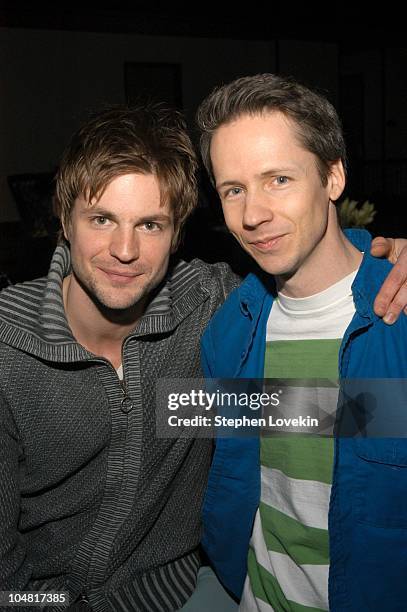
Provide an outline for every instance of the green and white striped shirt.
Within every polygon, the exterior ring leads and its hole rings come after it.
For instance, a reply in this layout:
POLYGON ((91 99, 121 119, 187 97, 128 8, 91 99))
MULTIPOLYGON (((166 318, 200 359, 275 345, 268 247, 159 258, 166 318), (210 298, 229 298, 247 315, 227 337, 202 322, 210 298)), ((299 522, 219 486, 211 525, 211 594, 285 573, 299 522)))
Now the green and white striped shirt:
MULTIPOLYGON (((261 475, 261 500, 255 519, 248 557, 248 571, 240 610, 246 612, 255 610, 270 611, 314 612, 328 609, 329 542, 328 537, 328 513, 332 478, 333 440, 329 438, 293 434, 280 437, 262 437, 260 451, 261 475)), ((265 367, 265 378, 327 378, 336 380, 338 376, 338 354, 342 337, 355 311, 351 290, 356 271, 322 292, 306 298, 294 299, 280 294, 273 306, 268 322, 265 367)))

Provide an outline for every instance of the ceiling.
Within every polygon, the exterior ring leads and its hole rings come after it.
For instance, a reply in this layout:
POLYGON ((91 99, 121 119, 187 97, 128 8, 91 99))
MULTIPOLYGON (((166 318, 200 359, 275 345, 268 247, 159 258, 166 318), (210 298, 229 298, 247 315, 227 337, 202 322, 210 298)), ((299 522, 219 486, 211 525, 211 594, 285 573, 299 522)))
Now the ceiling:
POLYGON ((354 48, 361 47, 407 47, 403 18, 394 11, 388 15, 382 13, 376 18, 372 9, 367 19, 365 7, 342 8, 339 14, 334 13, 335 5, 329 5, 325 13, 311 12, 310 3, 304 3, 298 7, 290 5, 288 10, 277 7, 270 2, 263 6, 258 3, 255 10, 249 12, 246 4, 240 10, 235 2, 232 7, 211 3, 199 4, 170 2, 122 2, 118 3, 98 2, 97 9, 88 2, 76 3, 59 2, 49 6, 45 3, 34 5, 15 1, 0 1, 0 26, 7 27, 134 33, 148 35, 190 36, 197 37, 246 39, 251 40, 268 40, 291 39, 330 41, 354 48))

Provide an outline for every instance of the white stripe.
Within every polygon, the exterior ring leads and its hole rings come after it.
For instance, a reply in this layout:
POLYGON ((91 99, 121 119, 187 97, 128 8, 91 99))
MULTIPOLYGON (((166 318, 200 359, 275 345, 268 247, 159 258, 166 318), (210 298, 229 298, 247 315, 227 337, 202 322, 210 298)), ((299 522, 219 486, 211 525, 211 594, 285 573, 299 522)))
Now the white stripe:
POLYGON ((255 611, 266 612, 274 612, 274 609, 271 605, 256 597, 254 595, 252 591, 250 581, 247 575, 245 582, 242 598, 239 608, 239 612, 251 612, 255 611))
POLYGON ((328 581, 329 565, 309 565, 311 564, 298 565, 287 555, 271 551, 267 551, 265 542, 263 537, 261 520, 259 511, 257 511, 251 542, 255 551, 257 562, 260 565, 275 577, 287 599, 305 606, 320 608, 324 610, 328 610, 328 581))
POLYGON ((316 481, 291 478, 279 470, 261 466, 261 501, 305 525, 311 527, 328 530, 328 515, 331 485, 316 481))

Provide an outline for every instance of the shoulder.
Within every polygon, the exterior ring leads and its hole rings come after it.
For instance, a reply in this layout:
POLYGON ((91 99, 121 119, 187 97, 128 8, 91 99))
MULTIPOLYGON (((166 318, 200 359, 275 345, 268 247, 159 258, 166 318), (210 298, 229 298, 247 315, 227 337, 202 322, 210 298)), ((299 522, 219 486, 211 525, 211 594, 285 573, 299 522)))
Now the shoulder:
POLYGON ((0 321, 16 325, 25 321, 35 315, 39 311, 43 296, 46 284, 46 277, 10 286, 0 291, 0 321))
POLYGON ((400 350, 400 358, 406 360, 404 356, 407 344, 407 316, 402 313, 396 322, 391 325, 387 325, 382 319, 375 314, 374 309, 374 301, 383 283, 387 277, 393 266, 387 259, 381 259, 373 257, 367 249, 364 253, 362 262, 352 286, 353 297, 357 313, 362 317, 366 317, 374 324, 369 328, 368 333, 373 336, 379 338, 387 349, 397 352, 400 350))
POLYGON ((363 311, 367 308, 373 316, 373 303, 383 283, 387 277, 393 266, 387 259, 376 258, 371 255, 368 247, 364 252, 362 261, 353 283, 352 290, 357 307, 364 304, 363 311))
POLYGON ((233 289, 239 286, 242 279, 232 271, 229 265, 223 262, 210 264, 199 259, 194 259, 189 262, 178 260, 171 268, 169 274, 169 280, 172 290, 177 292, 194 290, 206 293, 213 300, 217 301, 218 305, 222 303, 233 289))
POLYGON ((256 300, 256 287, 258 280, 253 274, 249 274, 240 284, 231 291, 226 300, 217 310, 208 325, 204 333, 202 341, 204 350, 210 346, 214 348, 220 346, 233 345, 237 337, 245 336, 251 328, 252 324, 250 313, 247 307, 246 297, 250 296, 254 300, 256 300))
POLYGON ((233 272, 229 265, 224 262, 212 263, 208 263, 198 259, 194 259, 188 264, 193 268, 198 271, 203 282, 208 282, 222 287, 225 289, 226 295, 241 284, 242 278, 233 272))
POLYGON ((210 326, 214 328, 228 321, 236 322, 240 319, 251 319, 252 315, 256 315, 262 304, 265 296, 273 291, 273 279, 268 275, 252 272, 244 280, 240 279, 239 285, 234 287, 223 304, 217 311, 211 321, 210 326))

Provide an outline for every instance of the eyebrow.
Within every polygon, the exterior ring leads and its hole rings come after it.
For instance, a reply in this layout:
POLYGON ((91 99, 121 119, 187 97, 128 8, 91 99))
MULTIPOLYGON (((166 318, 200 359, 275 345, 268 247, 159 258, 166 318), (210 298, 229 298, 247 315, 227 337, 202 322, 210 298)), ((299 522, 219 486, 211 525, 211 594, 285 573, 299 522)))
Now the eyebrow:
MULTIPOLYGON (((81 214, 85 216, 94 214, 92 215, 104 216, 115 220, 117 219, 117 215, 111 211, 95 204, 96 205, 87 207, 81 211, 81 214)), ((172 216, 160 213, 154 213, 150 215, 146 214, 138 218, 137 221, 139 223, 150 221, 159 222, 172 222, 172 216)))
MULTIPOLYGON (((287 166, 279 168, 269 169, 264 171, 256 175, 256 177, 261 178, 266 178, 269 176, 283 175, 288 172, 294 172, 300 170, 300 168, 296 166, 287 166)), ((216 189, 220 189, 224 187, 235 185, 242 185, 241 181, 237 180, 228 180, 216 185, 216 189)))
POLYGON ((300 170, 300 166, 284 166, 286 167, 282 167, 274 169, 270 169, 263 172, 258 175, 261 178, 268 177, 266 176, 285 175, 283 174, 289 172, 294 172, 300 170))
POLYGON ((162 214, 154 214, 152 215, 143 215, 145 216, 139 218, 139 222, 151 221, 168 222, 172 222, 172 218, 168 215, 162 214))

